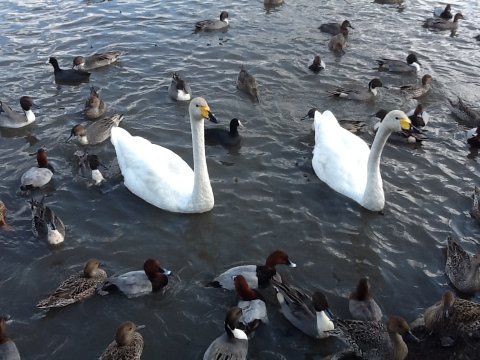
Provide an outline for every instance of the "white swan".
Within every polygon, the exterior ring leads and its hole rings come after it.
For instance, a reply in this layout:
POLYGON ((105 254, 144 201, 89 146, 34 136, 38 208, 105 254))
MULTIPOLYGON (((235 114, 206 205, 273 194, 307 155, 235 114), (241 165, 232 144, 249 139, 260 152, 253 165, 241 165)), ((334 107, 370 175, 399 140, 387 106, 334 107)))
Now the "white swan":
POLYGON ((213 122, 217 122, 204 98, 194 98, 190 103, 189 108, 192 136, 194 170, 182 159, 176 154, 170 150, 155 144, 141 137, 130 135, 126 130, 115 127, 111 129, 111 141, 114 146, 125 185, 131 192, 153 205, 167 211, 183 213, 201 213, 211 210, 214 205, 214 197, 209 178, 205 156, 203 119, 207 118, 213 122))
POLYGON ((314 119, 315 137, 315 147, 313 153, 312 165, 317 176, 334 190, 354 200, 362 206, 371 211, 382 211, 385 201, 380 170, 380 156, 387 139, 392 132, 410 128, 410 121, 406 114, 399 110, 393 110, 387 114, 380 126, 370 149, 365 141, 341 127, 333 114, 329 110, 322 113, 316 111, 314 119))

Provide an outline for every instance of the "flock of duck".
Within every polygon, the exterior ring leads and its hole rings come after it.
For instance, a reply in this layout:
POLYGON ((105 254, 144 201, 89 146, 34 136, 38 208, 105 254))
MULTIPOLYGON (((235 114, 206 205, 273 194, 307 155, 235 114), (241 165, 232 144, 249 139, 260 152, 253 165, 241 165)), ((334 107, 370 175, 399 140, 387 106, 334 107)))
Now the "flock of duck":
MULTIPOLYGON (((248 345, 258 327, 268 323, 267 306, 276 306, 290 323, 308 336, 319 339, 338 337, 346 343, 346 350, 334 355, 332 359, 359 357, 367 359, 406 359, 410 345, 421 342, 412 332, 407 320, 393 314, 384 325, 382 309, 373 298, 368 277, 361 278, 349 297, 350 320, 336 318, 329 307, 327 298, 320 290, 312 293, 288 284, 276 270, 277 265, 296 266, 282 249, 270 253, 264 265, 242 265, 227 270, 211 281, 208 286, 236 291, 240 301, 226 312, 224 332, 207 347, 202 359, 247 359, 248 345)), ((111 138, 125 185, 132 193, 158 208, 177 213, 203 213, 214 207, 214 193, 210 182, 205 155, 205 144, 220 144, 227 147, 239 146, 241 139, 237 129, 243 125, 235 118, 231 120, 229 129, 217 128, 204 129, 204 120, 217 121, 205 99, 193 98, 190 86, 175 71, 168 89, 169 96, 176 101, 189 101, 189 107, 194 165, 193 169, 177 154, 142 137, 134 136, 119 126, 125 115, 119 114, 104 118, 107 107, 93 86, 85 105, 84 116, 93 122, 73 126, 67 142, 76 137, 80 145, 96 145, 111 138)), ((306 117, 312 119, 315 136, 312 165, 316 175, 331 188, 353 200, 368 210, 382 212, 385 202, 380 167, 381 153, 391 133, 403 133, 411 141, 424 141, 421 128, 428 124, 429 116, 419 104, 408 113, 398 110, 377 112, 376 136, 370 147, 343 122, 336 119, 332 112, 311 109, 306 117)), ((109 278, 97 259, 89 259, 81 272, 72 274, 48 296, 37 303, 39 309, 61 308, 85 300, 97 294, 121 293, 128 297, 137 297, 164 289, 172 272, 162 267, 157 259, 147 259, 142 269, 109 278)), ((427 329, 429 337, 438 337, 442 346, 450 346, 461 339, 480 339, 480 305, 457 297, 450 291, 446 291, 438 302, 427 308, 422 319, 414 323, 427 329)), ((471 294, 480 290, 480 254, 467 254, 458 241, 449 236, 447 240, 447 256, 445 272, 453 286, 462 293, 471 294)), ((72 69, 62 69, 54 57, 48 59, 54 70, 55 83, 65 85, 76 85, 89 81, 90 71, 116 62, 122 54, 119 50, 85 57, 74 57, 72 69)), ((127 320, 119 326, 112 342, 101 355, 101 359, 140 359, 144 347, 142 335, 137 331, 144 327, 127 320)), ((51 246, 64 242, 65 227, 61 219, 41 200, 31 199, 32 229, 35 236, 46 239, 51 246)), ((35 153, 38 165, 25 172, 20 179, 21 191, 32 193, 49 184, 55 172, 47 157, 47 151, 42 148, 35 153)), ((0 127, 22 128, 35 122, 33 98, 23 95, 20 99, 21 112, 14 111, 4 102, 0 102, 0 127)), ((343 52, 347 46, 349 29, 355 28, 346 20, 341 23, 322 24, 319 29, 333 35, 327 46, 333 51, 343 52)), ((383 85, 380 79, 374 77, 364 90, 338 89, 331 92, 331 96, 349 100, 368 101, 374 99, 383 85)), ((413 52, 404 60, 378 59, 378 70, 398 73, 417 73, 422 66, 413 52)), ((451 5, 435 12, 435 17, 426 20, 424 26, 432 29, 455 31, 463 14, 451 15, 451 5)), ((12 360, 21 358, 15 344, 6 334, 7 317, 0 317, 0 359, 12 360)), ((103 165, 97 155, 79 151, 79 165, 90 170, 94 185, 100 185, 105 179, 98 168, 103 165)), ((257 80, 242 65, 237 80, 237 88, 249 95, 253 101, 259 101, 257 80)), ((431 90, 433 77, 426 73, 419 84, 404 85, 400 89, 409 97, 419 99, 431 90)), ((479 124, 480 114, 460 100, 451 103, 452 112, 467 123, 479 124)), ((199 21, 195 26, 196 31, 225 30, 229 25, 229 13, 222 10, 219 19, 199 21)), ((466 132, 470 146, 480 146, 480 125, 466 132)), ((317 54, 308 68, 316 74, 325 69, 325 63, 317 54)), ((472 215, 480 221, 480 190, 476 187, 472 215)), ((0 225, 8 227, 6 207, 0 200, 0 225)), ((268 5, 281 5, 283 0, 264 0, 268 5)), ((376 0, 380 3, 398 3, 402 1, 376 0)))

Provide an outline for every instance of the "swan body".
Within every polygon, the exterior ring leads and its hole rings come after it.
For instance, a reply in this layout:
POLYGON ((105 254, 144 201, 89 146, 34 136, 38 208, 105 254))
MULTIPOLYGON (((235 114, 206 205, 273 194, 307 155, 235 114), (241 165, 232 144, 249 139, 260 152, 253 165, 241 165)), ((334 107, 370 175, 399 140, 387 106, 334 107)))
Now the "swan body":
POLYGON ((317 176, 334 190, 352 199, 367 209, 373 211, 381 211, 385 203, 382 180, 380 172, 380 157, 384 146, 390 134, 395 131, 410 127, 410 121, 404 112, 397 110, 389 112, 381 124, 370 149, 362 139, 341 127, 335 117, 330 111, 326 111, 322 114, 317 111, 314 118, 315 134, 315 147, 313 153, 312 165, 317 176))
POLYGON ((209 178, 205 156, 203 119, 207 118, 214 122, 217 122, 204 98, 194 98, 189 105, 189 110, 192 134, 192 140, 194 163, 194 170, 182 159, 176 154, 170 150, 152 143, 144 138, 130 135, 126 130, 116 127, 112 128, 111 135, 111 141, 115 148, 119 165, 124 179, 125 186, 133 193, 149 203, 167 211, 183 213, 201 213, 211 210, 214 205, 214 197, 209 178))

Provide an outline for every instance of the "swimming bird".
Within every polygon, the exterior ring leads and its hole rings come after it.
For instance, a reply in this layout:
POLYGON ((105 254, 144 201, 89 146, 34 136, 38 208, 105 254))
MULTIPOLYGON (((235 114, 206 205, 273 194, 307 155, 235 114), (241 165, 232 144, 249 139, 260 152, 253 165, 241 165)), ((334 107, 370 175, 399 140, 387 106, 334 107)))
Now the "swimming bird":
POLYGON ((463 100, 458 97, 456 103, 449 99, 448 99, 452 113, 461 120, 463 124, 471 127, 475 127, 480 126, 480 112, 475 110, 471 107, 466 105, 463 100))
POLYGON ((242 315, 242 310, 237 307, 232 307, 227 312, 224 324, 225 332, 211 343, 205 352, 202 360, 218 360, 222 359, 241 360, 245 360, 248 352, 248 338, 245 332, 239 328, 239 320, 242 315))
POLYGON ((0 101, 0 127, 11 128, 21 128, 30 124, 34 122, 36 118, 32 110, 31 111, 32 107, 37 107, 33 100, 30 96, 22 96, 20 99, 20 105, 22 109, 22 112, 18 112, 12 109, 7 103, 0 101))
POLYGON ((85 172, 88 167, 91 171, 91 177, 95 185, 99 185, 105 181, 106 181, 102 174, 98 168, 101 166, 107 168, 100 160, 98 156, 94 154, 90 155, 86 151, 82 154, 75 153, 79 156, 79 165, 81 174, 85 172))
POLYGON ((376 302, 371 293, 370 288, 370 283, 368 277, 362 277, 359 281, 355 290, 350 294, 349 299, 349 310, 351 315, 353 319, 364 321, 381 321, 383 315, 382 311, 376 302))
POLYGON ((46 298, 38 302, 36 306, 41 309, 57 308, 66 306, 89 298, 94 295, 96 288, 104 282, 107 276, 106 272, 100 268, 100 262, 96 259, 90 259, 85 265, 83 270, 72 275, 63 282, 60 285, 55 291, 46 298))
POLYGON ((337 23, 329 23, 321 24, 319 28, 321 32, 329 33, 333 35, 336 35, 342 33, 342 31, 347 33, 346 34, 348 35, 348 28, 354 29, 354 28, 348 20, 344 20, 341 24, 337 23))
POLYGON ((302 290, 286 284, 273 280, 273 285, 277 292, 277 298, 280 305, 280 311, 291 324, 307 335, 314 338, 321 339, 326 338, 330 336, 329 331, 334 329, 334 324, 331 319, 333 315, 329 309, 328 302, 324 294, 318 291, 314 292, 312 296, 302 290))
POLYGON ((54 71, 55 82, 61 84, 77 85, 84 82, 88 82, 89 80, 90 73, 86 71, 82 70, 70 69, 64 70, 60 68, 57 59, 53 57, 49 57, 49 63, 53 65, 54 71))
POLYGON ((78 140, 80 144, 85 145, 93 145, 101 143, 106 140, 111 136, 111 129, 119 126, 120 122, 124 119, 124 114, 116 114, 111 117, 101 119, 84 126, 80 124, 75 125, 72 129, 69 138, 65 141, 67 142, 73 137, 78 136, 78 140))
MULTIPOLYGON (((471 216, 477 220, 479 223, 480 221, 480 187, 476 186, 474 187, 473 200, 473 204, 472 208, 470 212, 471 216)), ((1 220, 0 223, 1 225, 1 220)))
POLYGON ((342 88, 338 88, 334 91, 329 93, 332 97, 336 97, 344 99, 365 101, 369 101, 373 100, 377 97, 378 93, 378 88, 384 86, 379 78, 374 78, 369 82, 368 86, 368 90, 364 89, 365 90, 354 90, 342 88))
POLYGON ((33 199, 30 201, 32 214, 32 231, 35 237, 45 240, 51 245, 57 245, 64 242, 66 230, 63 221, 56 215, 52 209, 44 204, 44 196, 40 202, 33 199))
POLYGON ((418 98, 427 94, 430 90, 432 86, 432 83, 433 79, 431 75, 427 74, 422 77, 421 84, 414 84, 401 86, 400 89, 404 94, 412 98, 418 98))
POLYGON ((111 342, 99 358, 99 360, 140 360, 144 346, 144 340, 141 334, 138 331, 146 326, 141 325, 137 325, 130 321, 126 321, 118 327, 115 336, 115 340, 111 342))
POLYGON ((237 80, 237 88, 251 96, 255 101, 259 102, 258 93, 258 85, 256 80, 255 77, 248 73, 248 71, 243 67, 245 66, 241 65, 239 74, 237 80))
POLYGON ((335 319, 335 330, 328 331, 330 334, 339 338, 345 342, 356 354, 364 359, 375 360, 383 360, 387 359, 400 360, 404 360, 408 354, 408 348, 402 336, 418 343, 418 339, 411 333, 408 323, 402 318, 398 316, 391 316, 388 321, 387 326, 381 322, 373 321, 345 320, 335 319))
POLYGON ((266 260, 264 265, 241 265, 229 269, 217 276, 213 281, 208 284, 210 286, 231 290, 235 290, 234 279, 235 276, 241 275, 247 280, 248 286, 255 289, 260 288, 265 288, 270 285, 270 281, 274 276, 278 276, 276 269, 276 265, 287 265, 291 267, 296 267, 296 264, 290 261, 288 254, 282 250, 276 250, 269 255, 266 260))
POLYGON ((168 91, 169 95, 173 100, 180 101, 187 101, 191 99, 192 92, 190 87, 185 80, 181 79, 178 73, 174 72, 172 78, 168 91))
POLYGON ((143 270, 131 271, 118 276, 108 278, 103 285, 100 292, 103 295, 114 292, 119 292, 129 297, 135 297, 144 295, 161 290, 168 284, 168 277, 172 272, 161 267, 160 262, 156 259, 147 259, 144 263, 143 270))
POLYGON ((278 6, 283 4, 284 2, 284 0, 264 0, 264 5, 267 6, 278 6))
MULTIPOLYGON (((428 139, 428 136, 425 135, 421 128, 428 123, 429 119, 429 114, 423 110, 423 106, 419 103, 416 108, 409 111, 407 114, 411 122, 411 128, 408 130, 403 128, 401 132, 396 132, 393 134, 398 134, 407 139, 407 142, 410 143, 420 142, 428 139)), ((384 109, 380 109, 373 115, 381 121, 374 124, 373 129, 375 133, 388 112, 384 109)))
POLYGON ((85 57, 81 56, 76 56, 73 61, 72 69, 85 70, 83 71, 95 69, 101 67, 107 66, 117 61, 120 56, 122 55, 122 51, 110 51, 105 53, 97 53, 90 56, 85 57))
POLYGON ((227 11, 222 11, 220 15, 220 19, 212 19, 200 21, 195 24, 196 31, 200 31, 219 30, 228 28, 229 24, 229 15, 227 11))
MULTIPOLYGON (((463 338, 471 338, 476 339, 480 338, 480 304, 476 303, 456 297, 452 291, 445 291, 440 301, 426 309, 424 313, 425 327, 432 332, 444 338, 449 337, 454 339, 458 337, 463 338)), ((447 341, 442 339, 442 344, 448 344, 447 341)))
POLYGON ((7 322, 8 319, 4 316, 0 316, 0 359, 5 360, 20 360, 19 352, 14 341, 8 337, 6 332, 7 322))
POLYGON ((405 1, 403 0, 374 0, 374 3, 391 5, 399 5, 403 3, 405 1))
POLYGON ((189 111, 192 135, 192 143, 194 163, 194 170, 182 159, 169 149, 153 144, 144 138, 131 136, 127 131, 118 127, 112 128, 111 141, 115 148, 119 165, 124 179, 125 186, 133 193, 152 205, 171 212, 190 213, 201 213, 211 210, 214 205, 214 197, 209 178, 205 155, 203 118, 217 122, 206 101, 202 98, 193 98, 189 105, 189 111))
POLYGON ((92 85, 89 97, 86 101, 84 109, 84 114, 87 119, 92 120, 96 119, 104 115, 106 111, 106 106, 104 102, 100 97, 94 87, 92 85))
POLYGON ((470 129, 466 132, 466 136, 467 142, 471 147, 480 147, 480 126, 470 129))
POLYGON ((385 200, 380 169, 380 161, 381 153, 389 136, 392 132, 410 128, 410 121, 404 112, 396 109, 387 114, 380 126, 370 149, 365 141, 341 127, 335 117, 330 111, 326 111, 322 114, 316 110, 314 119, 315 131, 315 145, 313 153, 312 165, 317 176, 334 190, 352 199, 368 210, 375 211, 383 211, 385 200))
POLYGON ((430 119, 430 115, 424 109, 422 104, 417 104, 417 106, 413 109, 408 112, 407 111, 407 115, 411 121, 412 126, 419 128, 423 127, 427 125, 430 119))
POLYGON ((237 305, 242 311, 242 315, 239 320, 242 329, 250 336, 256 328, 262 324, 268 323, 268 318, 265 301, 263 299, 261 294, 257 291, 249 286, 244 276, 242 275, 238 275, 234 277, 234 283, 236 292, 240 299, 237 305))
POLYGON ((320 71, 325 69, 325 64, 319 55, 315 55, 313 60, 311 64, 309 64, 309 68, 312 72, 317 73, 321 72, 320 71))
POLYGON ((455 288, 464 293, 472 293, 480 290, 480 253, 470 254, 464 250, 458 241, 453 239, 451 235, 448 235, 447 242, 447 255, 445 269, 445 273, 455 288))
POLYGON ((450 30, 454 31, 457 30, 459 24, 458 20, 463 19, 464 19, 463 15, 460 13, 458 13, 454 15, 453 21, 449 21, 442 18, 437 18, 435 17, 426 19, 423 24, 423 27, 435 30, 450 30))
POLYGON ((213 128, 206 128, 204 133, 206 145, 221 145, 227 148, 236 147, 241 144, 242 138, 238 131, 238 127, 243 127, 242 123, 238 119, 234 118, 230 121, 229 130, 217 127, 213 128))
POLYGON ((448 4, 444 7, 446 8, 440 7, 435 7, 434 10, 434 16, 439 17, 446 20, 450 20, 453 16, 451 12, 451 6, 452 5, 448 4))
MULTIPOLYGON (((365 129, 367 125, 365 121, 357 120, 349 120, 341 119, 337 121, 339 122, 339 124, 345 129, 353 133, 361 132, 365 129)), ((313 121, 315 114, 315 112, 319 110, 316 108, 311 108, 308 112, 303 118, 302 116, 302 120, 309 119, 313 121)), ((312 121, 312 130, 315 130, 314 124, 312 121)))
POLYGON ((344 53, 344 49, 347 47, 348 35, 348 30, 346 29, 342 29, 340 33, 336 35, 332 36, 328 43, 328 48, 338 54, 344 53))
POLYGON ((397 72, 401 73, 410 72, 416 72, 420 71, 420 63, 417 58, 416 54, 410 53, 407 57, 405 62, 399 60, 395 60, 384 58, 376 60, 378 64, 378 70, 381 71, 397 72))
POLYGON ((54 169, 52 165, 48 162, 47 153, 45 149, 41 148, 35 153, 30 155, 36 155, 37 159, 38 167, 32 167, 23 174, 21 178, 21 184, 20 188, 23 190, 29 190, 35 188, 41 187, 49 183, 54 173, 54 169))
POLYGON ((0 200, 0 227, 4 226, 7 227, 8 227, 7 220, 6 221, 7 213, 7 209, 3 201, 0 200))

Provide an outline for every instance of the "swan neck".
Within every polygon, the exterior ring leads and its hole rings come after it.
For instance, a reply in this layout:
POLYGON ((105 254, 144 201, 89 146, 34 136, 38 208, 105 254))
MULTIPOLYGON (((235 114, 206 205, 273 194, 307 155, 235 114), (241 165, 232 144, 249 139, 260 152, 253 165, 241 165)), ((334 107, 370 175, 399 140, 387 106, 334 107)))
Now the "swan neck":
POLYGON ((191 120, 193 154, 194 170, 194 184, 192 196, 192 203, 196 203, 205 201, 205 198, 213 198, 213 192, 210 183, 207 165, 205 156, 204 127, 203 120, 201 121, 191 120))

